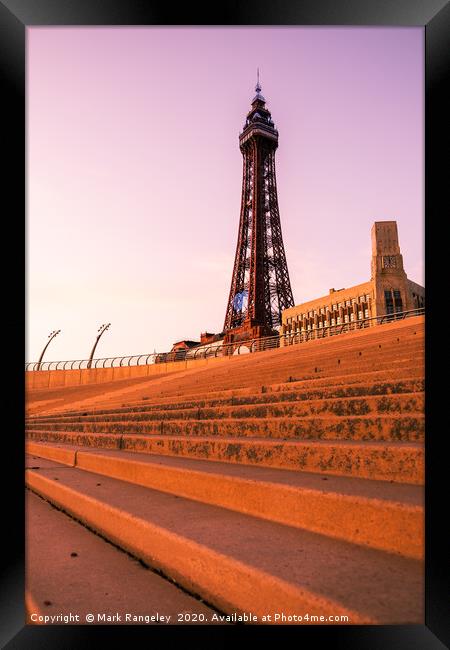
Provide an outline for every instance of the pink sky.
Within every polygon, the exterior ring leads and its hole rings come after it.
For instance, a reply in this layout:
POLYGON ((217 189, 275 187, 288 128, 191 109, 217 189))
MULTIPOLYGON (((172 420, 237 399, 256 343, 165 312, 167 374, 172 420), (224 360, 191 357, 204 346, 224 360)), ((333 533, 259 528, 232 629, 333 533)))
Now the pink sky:
POLYGON ((296 304, 326 294, 331 287, 347 287, 370 279, 370 227, 375 220, 397 220, 406 273, 410 279, 424 285, 424 39, 423 28, 27 28, 27 181, 27 361, 37 359, 51 329, 63 330, 50 345, 45 360, 88 358, 99 324, 112 322, 97 348, 97 357, 168 350, 173 342, 182 338, 198 339, 200 331, 222 330, 235 252, 240 210, 242 159, 237 140, 253 97, 257 65, 261 72, 262 92, 280 135, 276 161, 279 205, 287 261, 296 304))

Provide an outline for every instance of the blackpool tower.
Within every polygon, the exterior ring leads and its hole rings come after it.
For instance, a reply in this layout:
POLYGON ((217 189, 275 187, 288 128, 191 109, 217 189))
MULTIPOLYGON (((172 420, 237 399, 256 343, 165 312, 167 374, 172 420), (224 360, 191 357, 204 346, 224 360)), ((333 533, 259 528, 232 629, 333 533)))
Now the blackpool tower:
POLYGON ((277 194, 275 167, 275 151, 278 146, 278 134, 270 113, 265 105, 258 76, 255 95, 242 132, 239 137, 239 143, 243 158, 243 179, 239 231, 234 266, 224 325, 225 343, 275 334, 275 328, 281 324, 281 312, 294 304, 282 236, 277 194))

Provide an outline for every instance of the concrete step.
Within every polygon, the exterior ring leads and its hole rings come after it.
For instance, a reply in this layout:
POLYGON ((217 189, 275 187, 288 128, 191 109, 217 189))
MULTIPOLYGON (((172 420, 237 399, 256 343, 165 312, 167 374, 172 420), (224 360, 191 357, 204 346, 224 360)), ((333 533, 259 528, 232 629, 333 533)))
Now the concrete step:
MULTIPOLYGON (((249 385, 242 385, 246 378, 241 376, 233 382, 229 380, 226 387, 217 388, 214 377, 210 379, 210 384, 205 388, 189 381, 182 385, 167 381, 164 385, 142 383, 138 389, 133 388, 131 393, 127 388, 123 391, 116 390, 87 399, 68 401, 62 400, 59 405, 51 404, 46 408, 40 406, 40 414, 84 413, 96 409, 108 410, 140 404, 144 402, 166 404, 183 400, 196 400, 227 399, 233 396, 239 397, 261 393, 304 391, 347 390, 353 386, 373 385, 381 387, 386 384, 388 391, 397 392, 396 387, 412 381, 423 382, 424 368, 409 367, 401 373, 393 370, 341 375, 330 377, 309 376, 300 381, 298 375, 284 373, 285 382, 279 383, 274 376, 268 383, 261 378, 249 385), (240 387, 236 389, 237 382, 240 387)), ((29 406, 28 411, 37 407, 29 406)))
MULTIPOLYGON (((72 407, 76 402, 85 404, 94 403, 98 407, 98 400, 105 398, 107 402, 114 396, 114 401, 132 395, 141 396, 140 386, 156 395, 162 387, 178 387, 178 392, 191 391, 191 383, 196 376, 229 378, 227 388, 237 385, 232 376, 238 377, 244 387, 251 382, 274 384, 286 380, 286 368, 291 366, 303 376, 315 371, 314 365, 326 358, 338 359, 341 354, 346 354, 351 363, 355 360, 355 354, 372 354, 378 343, 380 354, 389 359, 395 356, 395 342, 399 352, 402 345, 407 345, 411 362, 423 366, 423 353, 416 353, 417 341, 423 345, 424 319, 420 317, 411 321, 391 324, 324 340, 313 341, 307 344, 251 355, 222 360, 209 364, 203 361, 193 362, 188 368, 182 363, 183 368, 170 375, 149 377, 134 377, 118 379, 108 385, 90 385, 31 390, 27 395, 28 407, 31 411, 51 410, 72 407), (258 377, 250 377, 252 368, 258 368, 258 377), (107 392, 102 398, 98 393, 107 392), (41 403, 47 401, 47 406, 41 403)), ((207 378, 207 390, 212 385, 207 378)), ((350 368, 346 367, 344 371, 348 374, 350 368)), ((134 369, 139 372, 146 369, 134 369)))
POLYGON ((170 419, 143 421, 95 421, 89 420, 74 423, 68 422, 32 423, 27 424, 26 431, 45 429, 49 431, 73 431, 89 433, 138 434, 201 437, 266 437, 272 439, 356 440, 413 441, 424 441, 424 417, 421 413, 410 416, 397 415, 379 416, 332 416, 324 417, 228 418, 199 420, 195 419, 170 419))
POLYGON ((127 413, 125 417, 123 412, 118 413, 83 416, 58 416, 51 418, 42 417, 37 420, 41 424, 55 422, 66 423, 114 421, 145 421, 169 419, 195 419, 246 418, 301 417, 307 417, 315 415, 346 415, 401 414, 420 415, 424 410, 424 393, 376 397, 370 396, 346 398, 342 397, 303 401, 287 402, 286 400, 264 404, 223 405, 210 407, 201 407, 192 402, 186 407, 166 409, 138 410, 127 413))
POLYGON ((110 477, 207 503, 344 540, 418 559, 423 558, 423 487, 327 475, 322 476, 306 473, 197 460, 148 455, 123 451, 86 450, 82 447, 65 447, 50 444, 28 442, 26 447, 30 457, 29 467, 40 466, 42 457, 110 477))
MULTIPOLYGON (((270 372, 270 368, 259 368, 257 362, 245 369, 238 368, 243 374, 239 376, 241 388, 248 388, 262 384, 268 386, 275 383, 280 384, 300 381, 304 382, 321 380, 322 384, 346 383, 348 379, 356 378, 360 381, 365 378, 374 379, 378 376, 396 379, 407 375, 409 369, 414 374, 424 373, 423 363, 408 356, 405 360, 396 363, 391 361, 379 361, 371 367, 362 364, 358 366, 352 362, 345 365, 337 359, 326 374, 319 362, 312 363, 305 368, 295 364, 288 366, 278 363, 270 372)), ((217 390, 232 389, 236 387, 235 374, 236 368, 230 368, 228 373, 223 372, 219 374, 217 370, 211 368, 187 377, 179 378, 174 378, 172 382, 161 387, 155 383, 149 386, 153 393, 157 395, 159 388, 164 388, 165 393, 170 390, 183 390, 197 386, 210 390, 217 390)), ((133 391, 137 392, 144 388, 142 384, 138 389, 134 387, 133 391)))
POLYGON ((26 499, 26 594, 27 624, 61 625, 66 622, 72 625, 86 625, 86 615, 94 613, 95 618, 90 624, 96 625, 115 624, 214 624, 213 616, 217 613, 198 599, 186 593, 169 580, 146 568, 141 562, 109 543, 38 496, 27 490, 26 499), (187 613, 180 622, 180 612, 187 613), (125 590, 124 585, 133 585, 125 590))
MULTIPOLYGON (((423 366, 422 350, 417 350, 415 353, 410 350, 405 351, 403 355, 398 357, 390 357, 386 355, 384 350, 380 350, 378 355, 375 355, 372 359, 368 359, 362 356, 360 357, 341 355, 337 354, 332 356, 328 359, 319 356, 315 359, 310 358, 302 362, 291 360, 284 364, 278 364, 275 367, 279 373, 299 372, 303 375, 316 374, 323 376, 333 376, 338 372, 367 372, 381 370, 397 369, 401 370, 404 366, 414 366, 419 367, 423 366)), ((257 372, 258 364, 254 363, 246 369, 246 374, 250 376, 252 372, 257 372)), ((218 368, 216 373, 219 377, 223 372, 219 373, 218 368)))
POLYGON ((297 347, 297 354, 300 354, 307 349, 309 355, 321 354, 325 357, 334 352, 346 353, 350 354, 356 351, 369 354, 378 351, 380 345, 384 348, 394 351, 403 349, 408 345, 418 346, 423 345, 423 331, 414 334, 411 330, 411 333, 395 336, 396 335, 386 336, 386 332, 378 335, 365 336, 359 336, 355 335, 344 337, 335 337, 331 339, 321 341, 320 339, 312 345, 306 346, 297 343, 281 348, 284 350, 288 349, 293 350, 297 347))
MULTIPOLYGON (((284 378, 282 382, 273 377, 271 381, 265 381, 264 377, 260 376, 259 381, 255 380, 248 382, 246 377, 237 379, 234 384, 231 380, 225 385, 218 385, 212 377, 206 388, 194 382, 180 386, 174 383, 161 389, 156 388, 152 391, 148 391, 145 385, 141 386, 139 391, 125 396, 115 395, 107 399, 102 398, 95 401, 95 407, 129 406, 134 403, 149 400, 163 400, 169 402, 175 398, 183 397, 185 399, 202 399, 221 398, 227 395, 243 395, 253 393, 258 390, 264 392, 301 390, 338 389, 353 385, 387 383, 397 384, 407 380, 415 379, 423 381, 424 370, 415 366, 408 366, 402 373, 392 370, 383 370, 345 374, 339 373, 330 377, 321 377, 317 375, 310 375, 299 377, 298 373, 284 373, 284 378), (237 388, 236 384, 242 387, 237 388)), ((84 403, 89 407, 89 401, 84 403)), ((81 410, 86 410, 83 405, 81 410)))
POLYGON ((31 430, 26 434, 29 440, 51 442, 106 449, 120 449, 158 455, 174 456, 286 469, 314 473, 356 477, 423 485, 424 475, 424 449, 421 443, 404 442, 330 441, 321 440, 303 441, 285 441, 262 438, 231 438, 198 436, 191 438, 183 436, 86 433, 70 431, 31 430))
POLYGON ((163 409, 166 413, 170 410, 208 408, 261 404, 266 404, 313 400, 338 399, 356 397, 387 396, 391 397, 403 395, 423 400, 424 379, 407 379, 398 382, 356 383, 345 386, 329 386, 313 389, 303 388, 294 384, 283 385, 283 391, 277 386, 265 388, 263 393, 260 386, 258 389, 245 389, 241 391, 226 391, 215 397, 204 396, 186 400, 181 397, 161 398, 151 401, 144 397, 133 405, 113 408, 67 411, 62 414, 38 415, 26 418, 28 422, 39 422, 62 421, 67 418, 110 415, 116 415, 128 413, 147 413, 163 409))
POLYGON ((258 617, 279 612, 292 616, 306 613, 321 616, 348 616, 349 624, 418 624, 423 622, 423 567, 421 562, 327 537, 319 534, 261 519, 104 476, 71 467, 26 470, 26 480, 28 487, 157 570, 161 570, 190 592, 197 594, 223 612, 249 612, 258 617))

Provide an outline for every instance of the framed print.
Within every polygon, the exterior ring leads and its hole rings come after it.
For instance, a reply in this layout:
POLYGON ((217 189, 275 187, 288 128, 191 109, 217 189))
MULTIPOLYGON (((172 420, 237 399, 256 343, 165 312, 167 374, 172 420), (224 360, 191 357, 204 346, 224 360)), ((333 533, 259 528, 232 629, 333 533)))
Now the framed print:
POLYGON ((450 13, 448 2, 282 2, 274 6, 238 2, 214 8, 166 7, 158 3, 1 0, 0 43, 6 117, 3 138, 6 166, 4 224, 6 297, 4 302, 5 536, 7 565, 2 586, 3 647, 88 647, 110 637, 129 643, 129 635, 195 645, 289 636, 294 643, 329 643, 344 648, 442 648, 448 641, 446 550, 443 523, 446 468, 440 412, 444 404, 435 353, 444 340, 444 321, 436 316, 436 281, 443 273, 439 215, 445 214, 448 40, 450 13), (25 374, 20 355, 25 340, 25 374))

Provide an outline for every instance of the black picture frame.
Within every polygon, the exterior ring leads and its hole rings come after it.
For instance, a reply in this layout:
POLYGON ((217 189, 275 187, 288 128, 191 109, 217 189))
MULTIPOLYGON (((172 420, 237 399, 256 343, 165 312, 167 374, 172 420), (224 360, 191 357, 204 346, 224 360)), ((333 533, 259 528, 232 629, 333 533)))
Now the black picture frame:
POLYGON ((0 60, 3 116, 1 146, 5 165, 2 186, 3 284, 5 288, 2 319, 3 365, 2 411, 3 415, 2 468, 3 573, 0 595, 1 631, 0 642, 4 648, 89 648, 105 642, 106 634, 118 644, 136 645, 137 634, 145 633, 146 641, 198 646, 222 646, 234 642, 237 632, 243 642, 255 641, 256 636, 269 643, 283 643, 286 632, 299 647, 309 648, 323 643, 339 649, 396 650, 433 650, 450 646, 448 606, 448 546, 445 534, 448 466, 444 446, 447 433, 444 407, 446 403, 445 383, 436 376, 441 366, 445 372, 446 332, 440 304, 445 297, 437 293, 438 279, 444 275, 443 263, 448 255, 439 227, 440 216, 448 212, 448 105, 446 78, 450 56, 450 3, 446 0, 266 0, 229 1, 214 4, 127 0, 0 0, 0 60), (24 452, 24 375, 25 305, 23 289, 26 284, 25 211, 25 29, 37 25, 138 25, 304 25, 425 26, 426 123, 425 128, 425 217, 427 298, 426 371, 426 617, 424 625, 404 626, 311 626, 261 627, 245 626, 147 628, 124 626, 26 626, 24 603, 24 508, 22 467, 24 452))

